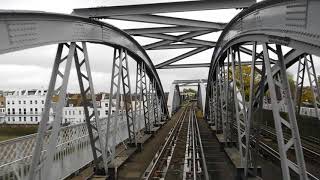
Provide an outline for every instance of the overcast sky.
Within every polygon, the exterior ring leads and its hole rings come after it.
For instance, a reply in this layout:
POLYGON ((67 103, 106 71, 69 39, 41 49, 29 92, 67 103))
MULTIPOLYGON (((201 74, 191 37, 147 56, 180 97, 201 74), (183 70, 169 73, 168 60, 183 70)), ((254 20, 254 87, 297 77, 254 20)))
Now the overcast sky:
MULTIPOLYGON (((20 51, 12 53, 1 55, 0 78, 0 90, 28 88, 47 88, 52 65, 57 45, 51 45, 42 47, 20 51)), ((74 8, 78 8, 102 6, 108 6, 132 4, 138 4, 143 2, 139 0, 58 0, 50 1, 36 0, 1 0, 1 9, 36 10, 70 14, 74 8)), ((90 61, 92 68, 96 92, 103 91, 109 91, 111 74, 112 56, 113 50, 112 48, 100 45, 89 44, 88 46, 90 61)), ((158 72, 165 91, 169 91, 170 85, 173 80, 190 79, 206 79, 208 74, 208 68, 199 68, 195 69, 181 69, 159 70, 158 72)), ((178 13, 173 13, 161 14, 168 16, 179 17, 216 22, 227 22, 233 18, 240 10, 224 10, 178 13)), ((192 50, 190 49, 183 50, 147 51, 154 64, 159 63, 183 53, 192 50)), ((178 63, 191 63, 210 62, 213 49, 198 54, 178 63)), ((121 28, 154 27, 160 25, 119 21, 115 20, 107 20, 107 22, 121 28)), ((76 91, 78 86, 74 68, 71 73, 69 91, 76 91)), ((216 41, 219 37, 219 33, 214 33, 196 38, 200 39, 216 41)), ((155 39, 143 38, 136 38, 142 45, 155 42, 155 39)), ((135 63, 131 59, 130 64, 132 74, 131 81, 134 81, 135 77, 134 73, 135 69, 135 63)), ((148 0, 148 3, 164 2, 167 0, 148 0)))

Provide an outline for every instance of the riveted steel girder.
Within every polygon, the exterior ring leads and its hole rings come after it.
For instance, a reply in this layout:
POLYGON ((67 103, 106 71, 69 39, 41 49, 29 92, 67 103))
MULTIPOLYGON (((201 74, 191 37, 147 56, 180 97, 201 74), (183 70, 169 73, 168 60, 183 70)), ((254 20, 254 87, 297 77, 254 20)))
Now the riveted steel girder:
MULTIPOLYGON (((143 62, 146 67, 146 71, 149 76, 156 81, 157 93, 163 102, 165 102, 164 92, 159 78, 151 60, 143 48, 130 36, 119 29, 113 26, 103 22, 76 16, 62 14, 26 11, 13 12, 9 11, 2 11, 0 14, 1 18, 0 23, 0 54, 36 47, 52 44, 72 42, 89 42, 125 48, 133 59, 139 62, 143 62)), ((165 107, 166 103, 162 103, 165 107)), ((167 109, 166 107, 162 109, 167 109)))

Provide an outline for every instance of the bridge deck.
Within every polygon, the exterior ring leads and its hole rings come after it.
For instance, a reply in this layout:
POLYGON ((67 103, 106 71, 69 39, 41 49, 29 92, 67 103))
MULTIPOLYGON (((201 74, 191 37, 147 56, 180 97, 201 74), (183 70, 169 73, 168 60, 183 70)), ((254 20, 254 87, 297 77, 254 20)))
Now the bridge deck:
POLYGON ((173 126, 174 124, 177 120, 181 112, 180 110, 178 113, 177 113, 153 135, 153 137, 144 144, 142 152, 136 152, 124 165, 119 168, 118 173, 118 178, 121 179, 125 180, 129 179, 131 180, 138 179, 142 179, 139 177, 141 177, 157 151, 163 143, 170 130, 173 126))

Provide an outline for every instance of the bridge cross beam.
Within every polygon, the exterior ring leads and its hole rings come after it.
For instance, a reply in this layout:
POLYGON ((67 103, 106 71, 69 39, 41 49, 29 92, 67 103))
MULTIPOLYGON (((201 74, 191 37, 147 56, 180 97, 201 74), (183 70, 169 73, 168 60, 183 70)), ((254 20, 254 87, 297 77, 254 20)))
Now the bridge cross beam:
POLYGON ((308 179, 306 171, 306 167, 303 154, 302 146, 297 123, 296 115, 294 111, 294 104, 292 99, 288 81, 286 73, 286 68, 284 63, 284 59, 282 50, 281 45, 276 45, 276 54, 278 58, 278 63, 274 66, 279 66, 280 70, 280 76, 274 76, 272 72, 271 65, 269 57, 269 49, 267 43, 263 43, 263 51, 267 77, 268 84, 271 98, 272 108, 277 137, 278 146, 281 162, 281 167, 282 171, 283 179, 287 180, 291 180, 289 168, 290 169, 298 173, 301 179, 306 180, 308 179), (280 107, 285 103, 287 104, 288 112, 288 122, 280 115, 280 107), (294 148, 296 163, 292 161, 288 158, 287 152, 290 148, 294 148), (291 138, 287 141, 285 141, 283 133, 283 126, 291 131, 291 138), (280 91, 276 91, 276 87, 280 89, 280 91), (282 92, 285 94, 278 94, 282 92))

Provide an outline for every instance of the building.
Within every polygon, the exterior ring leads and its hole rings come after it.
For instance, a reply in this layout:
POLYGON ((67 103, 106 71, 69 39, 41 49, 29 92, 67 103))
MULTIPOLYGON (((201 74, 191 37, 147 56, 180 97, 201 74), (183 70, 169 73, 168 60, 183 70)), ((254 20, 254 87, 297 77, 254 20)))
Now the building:
MULTIPOLYGON (((68 97, 66 107, 63 108, 63 123, 68 124, 74 124, 78 123, 85 122, 85 115, 82 100, 80 95, 78 94, 68 94, 68 97)), ((109 94, 107 93, 100 93, 96 95, 97 110, 98 112, 99 118, 107 118, 109 114, 109 94)), ((116 110, 115 106, 111 106, 111 115, 116 110)), ((93 106, 89 107, 89 114, 92 114, 93 110, 93 106)), ((121 107, 123 107, 123 103, 121 100, 121 107)), ((116 99, 113 99, 113 102, 116 102, 116 99)), ((121 108, 120 111, 121 113, 123 108, 121 108)))
MULTIPOLYGON (((44 105, 47 91, 45 90, 31 89, 33 90, 26 90, 10 91, 3 93, 6 96, 0 96, 0 123, 13 124, 38 124, 41 120, 41 115, 44 110, 44 105)), ((75 124, 85 122, 85 115, 84 111, 82 98, 80 94, 76 94, 68 93, 66 99, 66 104, 63 108, 62 121, 61 123, 65 125, 71 124, 75 124)), ((111 112, 109 112, 109 93, 100 93, 96 95, 96 102, 99 118, 107 118, 109 114, 115 112, 116 108, 115 106, 111 106, 111 112)), ((49 118, 49 122, 53 120, 55 115, 56 103, 59 97, 55 96, 52 99, 52 107, 50 110, 49 118)), ((123 97, 121 97, 120 113, 125 112, 124 108, 123 97)), ((93 110, 92 104, 89 108, 89 114, 92 114, 93 110)), ((115 104, 116 100, 117 99, 113 98, 112 100, 115 104)), ((133 110, 135 105, 133 100, 133 110)))
MULTIPOLYGON (((45 99, 47 91, 45 90, 31 89, 33 90, 19 90, 7 95, 5 98, 5 123, 10 124, 37 124, 40 122, 41 118, 41 113, 43 112, 44 108, 45 99)), ((51 109, 49 120, 50 122, 53 118, 53 114, 51 109)))
POLYGON ((5 122, 5 111, 6 113, 5 109, 5 105, 6 101, 5 100, 5 96, 1 95, 0 96, 0 124, 5 122))

